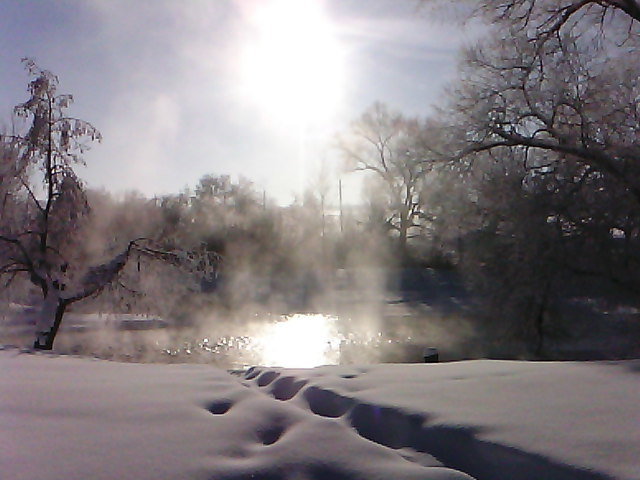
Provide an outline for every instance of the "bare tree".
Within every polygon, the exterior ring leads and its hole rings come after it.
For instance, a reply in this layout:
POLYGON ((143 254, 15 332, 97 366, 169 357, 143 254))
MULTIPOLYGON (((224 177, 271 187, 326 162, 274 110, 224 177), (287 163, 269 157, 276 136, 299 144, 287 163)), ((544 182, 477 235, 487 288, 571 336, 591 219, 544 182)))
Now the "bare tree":
POLYGON ((565 280, 571 275, 598 275, 633 288, 637 283, 638 259, 630 245, 638 245, 640 214, 639 125, 640 65, 634 60, 640 50, 640 41, 637 2, 609 1, 485 0, 472 2, 479 13, 492 22, 491 39, 465 51, 459 84, 451 91, 452 102, 440 111, 439 121, 448 145, 439 153, 458 167, 462 179, 476 190, 469 195, 479 219, 475 232, 469 232, 475 257, 466 263, 476 268, 478 282, 493 287, 497 305, 505 309, 514 301, 527 318, 533 311, 534 322, 524 322, 521 328, 538 330, 538 353, 541 349, 544 320, 557 277, 565 280), (625 245, 614 241, 612 231, 623 237, 625 245))
POLYGON ((475 3, 479 4, 476 13, 484 16, 493 22, 508 25, 517 31, 531 31, 536 42, 543 42, 561 32, 572 29, 578 24, 585 23, 604 28, 619 20, 630 34, 636 27, 633 22, 640 22, 640 3, 636 0, 483 0, 475 3))
MULTIPOLYGON (((518 32, 528 31, 533 34, 530 38, 543 41, 564 29, 573 27, 576 23, 585 22, 604 28, 611 20, 625 21, 628 29, 633 30, 633 22, 640 22, 640 3, 636 0, 467 0, 459 3, 465 3, 472 8, 467 11, 473 16, 482 16, 490 22, 509 26, 518 32)), ((446 0, 419 0, 420 4, 442 8, 453 8, 452 4, 446 0)), ((461 5, 456 5, 459 11, 461 5)))
MULTIPOLYGON (((604 52, 598 47, 567 34, 548 39, 541 49, 524 38, 515 38, 508 44, 493 43, 469 51, 459 87, 453 95, 454 101, 447 128, 452 132, 451 157, 466 162, 473 162, 484 152, 496 160, 507 155, 508 150, 518 149, 524 166, 522 182, 545 179, 546 187, 563 194, 566 204, 552 215, 575 237, 588 234, 592 239, 597 233, 604 243, 613 229, 622 231, 628 242, 638 240, 637 224, 640 219, 640 166, 637 161, 640 154, 640 117, 637 100, 640 95, 640 66, 615 49, 604 52), (578 208, 574 203, 579 197, 581 202, 578 208)), ((621 279, 602 265, 596 269, 581 267, 576 269, 585 272, 607 271, 607 277, 621 279)), ((626 272, 631 272, 637 260, 632 256, 626 258, 626 272)))
POLYGON ((580 47, 577 41, 569 37, 546 43, 548 55, 536 57, 527 42, 514 41, 509 50, 487 48, 470 51, 462 87, 458 91, 457 111, 466 113, 465 127, 470 127, 464 138, 466 144, 460 146, 459 156, 504 147, 517 147, 542 150, 554 153, 558 159, 580 162, 588 169, 611 177, 635 199, 640 202, 640 186, 635 166, 640 147, 636 98, 640 91, 637 79, 639 71, 637 64, 618 57, 604 59, 591 57, 589 49, 580 47))
POLYGON ((489 19, 496 27, 492 33, 496 40, 468 50, 462 72, 463 82, 454 95, 460 99, 454 109, 462 113, 455 121, 461 128, 457 157, 502 147, 516 147, 540 149, 583 163, 591 170, 615 178, 619 185, 640 201, 640 188, 633 165, 639 149, 637 98, 640 88, 637 81, 639 70, 638 63, 630 60, 640 52, 640 4, 634 0, 474 0, 475 12, 489 19), (620 21, 627 21, 627 27, 621 28, 620 21), (593 41, 609 38, 614 42, 593 41))
POLYGON ((352 124, 349 134, 341 138, 339 146, 349 170, 371 172, 379 179, 384 187, 388 212, 384 221, 388 228, 397 232, 400 252, 404 258, 407 254, 407 241, 422 224, 423 214, 420 196, 420 186, 423 179, 433 166, 425 140, 425 127, 419 119, 405 117, 400 114, 391 112, 384 104, 376 103, 352 124))
POLYGON ((83 163, 82 155, 88 147, 86 142, 100 140, 100 133, 88 122, 68 116, 66 111, 73 101, 72 95, 57 94, 58 78, 50 72, 39 68, 33 60, 27 59, 23 61, 31 79, 29 86, 29 99, 15 108, 16 114, 27 120, 29 127, 25 135, 2 135, 2 170, 12 173, 12 179, 2 176, 3 201, 11 199, 13 214, 0 222, 0 275, 8 277, 7 285, 20 276, 25 277, 39 290, 43 298, 42 309, 34 343, 36 349, 51 349, 67 308, 77 302, 99 294, 116 280, 134 252, 143 256, 155 258, 180 266, 196 265, 196 258, 184 252, 165 251, 149 240, 143 238, 128 241, 114 256, 95 266, 87 266, 78 253, 81 249, 78 231, 90 212, 83 185, 73 170, 74 165, 83 163))

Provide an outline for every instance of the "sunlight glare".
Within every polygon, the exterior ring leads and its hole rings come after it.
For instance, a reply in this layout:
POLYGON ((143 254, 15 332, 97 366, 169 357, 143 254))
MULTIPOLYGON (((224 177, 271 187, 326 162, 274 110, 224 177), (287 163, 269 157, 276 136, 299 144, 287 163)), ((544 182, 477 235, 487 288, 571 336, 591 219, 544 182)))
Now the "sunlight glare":
POLYGON ((334 33, 333 25, 323 10, 321 0, 271 0, 264 2, 256 3, 248 14, 248 19, 253 35, 248 39, 240 59, 243 92, 249 99, 260 107, 269 118, 282 121, 307 123, 327 121, 335 112, 339 104, 343 86, 343 51, 334 33))
POLYGON ((260 341, 262 353, 262 361, 263 365, 293 368, 308 368, 326 364, 335 363, 338 358, 340 341, 336 327, 336 318, 321 314, 296 314, 287 317, 266 327, 260 341))

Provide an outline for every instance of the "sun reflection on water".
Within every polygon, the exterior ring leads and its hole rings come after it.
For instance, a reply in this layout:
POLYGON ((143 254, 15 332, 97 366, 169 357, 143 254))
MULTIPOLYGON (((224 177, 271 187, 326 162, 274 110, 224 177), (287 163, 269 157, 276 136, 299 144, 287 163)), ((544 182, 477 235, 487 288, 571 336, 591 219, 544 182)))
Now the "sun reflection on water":
POLYGON ((339 362, 339 351, 341 341, 337 326, 337 317, 320 314, 293 314, 266 326, 261 336, 257 339, 263 365, 306 368, 339 362))
POLYGON ((299 313, 290 315, 259 317, 256 322, 246 325, 241 335, 207 335, 183 338, 165 345, 157 344, 164 358, 172 362, 186 361, 190 362, 213 363, 224 368, 241 369, 257 365, 272 367, 303 368, 334 364, 375 363, 383 361, 415 361, 421 358, 422 347, 409 336, 405 337, 390 336, 370 327, 351 322, 348 318, 316 313, 299 313))

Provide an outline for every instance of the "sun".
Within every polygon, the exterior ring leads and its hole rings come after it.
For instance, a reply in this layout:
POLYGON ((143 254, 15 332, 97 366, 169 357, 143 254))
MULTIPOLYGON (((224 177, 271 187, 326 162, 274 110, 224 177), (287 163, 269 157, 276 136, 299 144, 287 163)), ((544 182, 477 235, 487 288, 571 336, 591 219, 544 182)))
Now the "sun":
POLYGON ((254 3, 246 14, 250 32, 240 56, 241 89, 246 98, 257 106, 272 120, 306 124, 327 121, 336 111, 340 103, 344 86, 344 50, 337 38, 333 24, 326 14, 321 0, 267 0, 254 3))

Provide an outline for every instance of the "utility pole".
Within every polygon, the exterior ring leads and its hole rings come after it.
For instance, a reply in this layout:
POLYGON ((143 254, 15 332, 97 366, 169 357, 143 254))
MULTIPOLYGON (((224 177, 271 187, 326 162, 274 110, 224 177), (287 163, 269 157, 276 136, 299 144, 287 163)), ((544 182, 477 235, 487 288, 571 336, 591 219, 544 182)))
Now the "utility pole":
POLYGON ((339 210, 340 228, 341 236, 344 232, 343 215, 343 204, 342 185, 342 181, 343 180, 339 179, 339 210))

